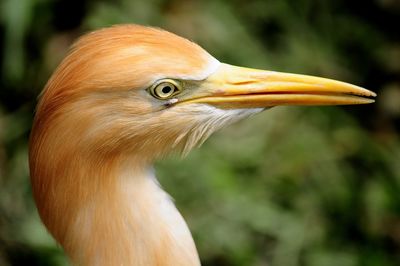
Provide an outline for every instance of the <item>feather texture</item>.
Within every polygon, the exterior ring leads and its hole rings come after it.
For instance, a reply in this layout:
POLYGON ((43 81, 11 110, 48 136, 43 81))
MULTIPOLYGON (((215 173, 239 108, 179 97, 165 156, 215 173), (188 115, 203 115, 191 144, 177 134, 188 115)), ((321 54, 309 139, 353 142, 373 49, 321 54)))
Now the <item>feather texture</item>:
POLYGON ((202 142, 214 131, 226 124, 253 113, 259 110, 225 111, 201 104, 178 105, 173 108, 163 108, 146 90, 153 82, 165 77, 186 80, 203 80, 217 69, 219 62, 197 45, 187 40, 162 30, 134 25, 121 25, 93 32, 80 39, 54 73, 40 96, 30 140, 30 169, 34 195, 41 218, 51 233, 64 248, 75 265, 200 265, 198 255, 186 224, 166 193, 161 190, 153 175, 149 170, 154 159, 174 149, 181 150, 185 153, 202 142))

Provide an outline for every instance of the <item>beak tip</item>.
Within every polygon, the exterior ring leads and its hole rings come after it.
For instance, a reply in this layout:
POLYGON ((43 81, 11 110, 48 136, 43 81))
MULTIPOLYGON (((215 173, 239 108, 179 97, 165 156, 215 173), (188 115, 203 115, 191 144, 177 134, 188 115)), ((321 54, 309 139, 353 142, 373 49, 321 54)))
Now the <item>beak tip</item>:
POLYGON ((375 99, 365 98, 364 97, 362 102, 359 103, 362 104, 368 104, 375 103, 375 99))

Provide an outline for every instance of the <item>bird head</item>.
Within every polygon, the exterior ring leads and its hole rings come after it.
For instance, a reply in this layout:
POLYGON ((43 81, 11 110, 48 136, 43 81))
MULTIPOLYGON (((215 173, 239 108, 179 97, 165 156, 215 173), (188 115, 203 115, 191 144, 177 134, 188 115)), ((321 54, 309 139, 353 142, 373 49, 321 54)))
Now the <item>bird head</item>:
MULTIPOLYGON (((374 92, 342 82, 321 78, 238 67, 221 63, 200 47, 192 42, 163 30, 135 25, 122 25, 96 31, 86 35, 77 41, 51 77, 42 93, 38 104, 31 134, 29 159, 33 192, 42 219, 51 233, 71 255, 84 237, 79 229, 87 233, 90 226, 84 221, 91 221, 101 228, 105 212, 114 220, 105 223, 108 229, 115 225, 123 228, 125 221, 123 217, 119 220, 113 218, 119 209, 119 182, 126 176, 124 171, 134 172, 138 175, 147 171, 149 164, 156 158, 175 149, 186 153, 202 142, 213 132, 226 125, 273 106, 282 105, 318 105, 371 103, 374 92)), ((148 201, 148 189, 137 194, 148 201)), ((142 188, 138 177, 131 189, 142 188)), ((144 204, 145 208, 137 213, 141 215, 146 212, 148 205, 144 204)))
POLYGON ((136 154, 136 160, 151 160, 173 149, 178 149, 186 153, 195 146, 201 143, 212 133, 219 128, 270 107, 280 105, 322 105, 371 103, 374 93, 360 87, 337 81, 309 76, 283 73, 239 67, 221 63, 195 43, 163 30, 135 25, 122 25, 104 29, 88 34, 75 43, 70 52, 57 69, 43 91, 37 111, 33 133, 33 137, 38 144, 51 141, 54 148, 66 152, 76 147, 90 156, 106 158, 123 154, 136 154))

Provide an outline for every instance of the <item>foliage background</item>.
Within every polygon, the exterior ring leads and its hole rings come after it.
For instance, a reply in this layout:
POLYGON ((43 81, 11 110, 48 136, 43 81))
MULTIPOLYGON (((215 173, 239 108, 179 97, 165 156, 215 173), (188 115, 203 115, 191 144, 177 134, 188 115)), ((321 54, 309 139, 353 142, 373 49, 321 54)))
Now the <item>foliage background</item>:
POLYGON ((206 0, 202 1, 188 0, 137 0, 97 1, 1 0, 0 8, 0 265, 67 265, 66 258, 40 223, 31 195, 27 162, 27 143, 37 95, 75 38, 87 31, 117 23, 136 23, 162 27, 197 42, 222 61, 238 65, 324 76, 354 83, 378 92, 377 104, 365 106, 335 107, 277 107, 219 132, 185 159, 173 157, 157 163, 156 168, 162 184, 176 200, 176 204, 187 220, 192 231, 204 265, 353 266, 400 266, 400 45, 399 40, 400 2, 396 0, 368 0, 362 1, 328 0, 324 1, 312 0, 206 0))

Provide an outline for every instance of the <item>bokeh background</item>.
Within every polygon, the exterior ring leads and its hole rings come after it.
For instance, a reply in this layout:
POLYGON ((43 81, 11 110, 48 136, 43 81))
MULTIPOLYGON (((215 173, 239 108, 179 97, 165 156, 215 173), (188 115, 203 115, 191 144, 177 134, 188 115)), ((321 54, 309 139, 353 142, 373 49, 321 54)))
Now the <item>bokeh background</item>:
POLYGON ((375 91, 379 94, 376 104, 344 107, 277 107, 220 131, 187 157, 173 156, 155 164, 161 183, 174 198, 192 231, 204 265, 341 266, 400 266, 400 2, 396 0, 369 0, 359 1, 337 0, 202 0, 149 0, 145 1, 131 0, 98 1, 1 0, 0 8, 0 265, 68 265, 67 259, 40 223, 31 195, 27 157, 27 143, 37 95, 74 40, 87 31, 118 23, 136 23, 161 27, 196 41, 221 61, 238 65, 321 76, 347 81, 375 91))

